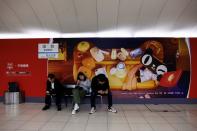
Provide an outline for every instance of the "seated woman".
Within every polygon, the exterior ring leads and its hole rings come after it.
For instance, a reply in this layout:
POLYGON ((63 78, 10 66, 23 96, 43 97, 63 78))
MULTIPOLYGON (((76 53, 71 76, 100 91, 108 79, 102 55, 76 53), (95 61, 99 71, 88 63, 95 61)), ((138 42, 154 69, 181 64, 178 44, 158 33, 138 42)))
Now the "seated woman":
POLYGON ((81 100, 85 95, 85 94, 90 92, 91 82, 85 75, 84 73, 80 72, 79 72, 77 77, 77 81, 76 86, 72 91, 73 95, 73 99, 74 105, 72 112, 73 115, 76 114, 76 113, 79 109, 79 105, 81 101, 81 100))

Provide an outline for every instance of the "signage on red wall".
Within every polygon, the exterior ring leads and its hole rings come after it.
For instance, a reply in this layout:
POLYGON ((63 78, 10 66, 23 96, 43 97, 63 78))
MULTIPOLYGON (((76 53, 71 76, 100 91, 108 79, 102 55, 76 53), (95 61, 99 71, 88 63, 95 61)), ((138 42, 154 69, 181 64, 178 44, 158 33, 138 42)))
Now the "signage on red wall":
POLYGON ((52 44, 38 44, 38 58, 41 59, 54 58, 58 58, 59 48, 59 44, 54 43, 52 44))
POLYGON ((9 62, 6 64, 6 68, 5 72, 7 76, 27 76, 31 75, 31 72, 29 68, 29 64, 25 63, 19 63, 9 62))

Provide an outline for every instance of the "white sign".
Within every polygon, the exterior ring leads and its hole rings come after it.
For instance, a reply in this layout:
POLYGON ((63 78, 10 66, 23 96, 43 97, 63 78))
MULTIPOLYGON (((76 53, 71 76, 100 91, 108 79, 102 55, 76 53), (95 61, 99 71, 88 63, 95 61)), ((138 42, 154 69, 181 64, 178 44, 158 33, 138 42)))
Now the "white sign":
POLYGON ((59 44, 55 43, 51 44, 38 44, 38 58, 42 59, 53 58, 58 58, 59 48, 59 44))

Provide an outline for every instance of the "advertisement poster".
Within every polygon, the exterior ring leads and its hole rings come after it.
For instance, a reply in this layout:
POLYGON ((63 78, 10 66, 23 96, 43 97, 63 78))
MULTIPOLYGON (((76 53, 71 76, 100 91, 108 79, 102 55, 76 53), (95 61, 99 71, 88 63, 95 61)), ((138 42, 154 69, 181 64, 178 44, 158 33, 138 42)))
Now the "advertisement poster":
POLYGON ((59 44, 59 53, 62 53, 61 59, 50 59, 48 62, 48 73, 54 73, 63 84, 75 84, 76 79, 78 72, 83 72, 91 80, 93 76, 97 75, 101 73, 106 75, 109 80, 110 88, 115 98, 137 98, 141 99, 160 98, 187 98, 189 89, 190 79, 190 57, 188 44, 185 38, 67 38, 54 38, 54 42, 59 44))

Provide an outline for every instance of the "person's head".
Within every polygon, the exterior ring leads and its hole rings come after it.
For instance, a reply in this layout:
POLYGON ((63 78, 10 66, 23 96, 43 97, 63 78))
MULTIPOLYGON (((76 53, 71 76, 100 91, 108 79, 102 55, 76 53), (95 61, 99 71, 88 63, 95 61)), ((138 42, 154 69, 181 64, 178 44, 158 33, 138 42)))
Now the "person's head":
POLYGON ((48 74, 48 79, 50 82, 54 82, 55 80, 55 75, 53 74, 48 74))
POLYGON ((97 76, 97 80, 99 84, 103 84, 107 82, 107 79, 105 75, 104 74, 100 74, 98 75, 97 76))
POLYGON ((86 76, 84 73, 80 72, 79 71, 77 78, 77 80, 84 81, 88 78, 86 76))

